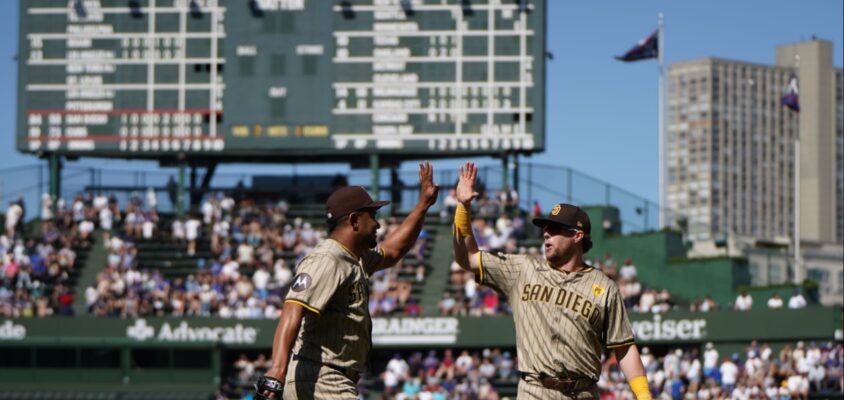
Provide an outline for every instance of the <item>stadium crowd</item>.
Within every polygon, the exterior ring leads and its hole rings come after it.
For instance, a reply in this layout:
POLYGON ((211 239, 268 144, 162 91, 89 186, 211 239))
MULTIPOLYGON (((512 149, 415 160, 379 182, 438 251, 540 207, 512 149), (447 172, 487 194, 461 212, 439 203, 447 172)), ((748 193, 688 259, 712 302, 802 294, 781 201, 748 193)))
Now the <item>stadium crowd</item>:
MULTIPOLYGON (((841 342, 823 344, 799 342, 785 345, 777 353, 766 343, 759 344, 754 340, 743 353, 721 354, 713 343, 707 343, 701 355, 697 348, 688 349, 678 348, 671 350, 664 356, 656 357, 647 347, 643 347, 641 356, 653 394, 665 399, 753 399, 757 398, 780 399, 807 399, 810 393, 822 393, 829 396, 842 397, 844 353, 841 342)), ((599 388, 602 392, 602 399, 633 399, 613 355, 604 362, 599 388)))
MULTIPOLYGON (((144 213, 140 199, 131 200, 126 210, 122 233, 106 237, 108 253, 107 263, 97 277, 96 283, 84 290, 89 313, 100 316, 134 317, 152 315, 195 316, 218 316, 224 318, 276 318, 283 298, 292 280, 295 263, 308 254, 328 234, 323 226, 314 226, 300 218, 288 219, 288 205, 283 201, 260 206, 250 199, 236 200, 229 196, 211 195, 201 206, 199 213, 194 213, 183 219, 174 219, 168 226, 145 228, 129 221, 148 221, 141 217, 144 213), (179 252, 198 262, 195 271, 185 277, 168 278, 162 271, 147 266, 137 247, 138 241, 159 241, 179 246, 179 252), (208 238, 210 249, 206 252, 199 251, 202 238, 208 238)), ((422 313, 419 304, 410 298, 414 282, 425 280, 426 270, 423 260, 426 256, 428 236, 424 229, 407 260, 397 267, 377 273, 371 277, 370 313, 375 316, 400 313, 413 316, 422 313)), ((379 241, 399 225, 395 218, 380 220, 379 241)))
MULTIPOLYGON (((654 398, 667 399, 807 399, 810 393, 836 397, 842 395, 844 355, 844 348, 840 342, 823 344, 799 342, 785 345, 775 352, 769 344, 754 342, 748 345, 743 353, 721 354, 715 345, 707 343, 701 353, 697 347, 668 349, 664 355, 654 355, 647 346, 642 348, 641 356, 654 398)), ((370 379, 382 383, 383 388, 376 384, 374 389, 383 392, 380 398, 401 400, 456 399, 498 399, 500 390, 507 386, 513 392, 519 380, 518 359, 508 351, 499 349, 456 350, 446 349, 441 351, 415 352, 404 354, 396 353, 381 370, 373 371, 370 379)), ((234 373, 228 380, 229 388, 243 388, 239 394, 229 394, 229 398, 249 398, 249 385, 269 368, 270 362, 268 355, 262 354, 251 360, 243 353, 233 364, 234 373)), ((613 353, 604 360, 598 387, 602 400, 633 399, 627 383, 620 371, 613 353)), ((367 390, 363 379, 361 383, 362 394, 367 390)))
MULTIPOLYGON (((19 199, 10 203, 5 213, 5 230, 0 236, 0 317, 45 317, 51 315, 73 315, 74 295, 70 280, 76 264, 77 255, 76 248, 88 246, 89 242, 81 219, 75 219, 71 209, 65 209, 63 203, 59 204, 57 218, 53 218, 52 201, 48 194, 42 197, 41 221, 39 235, 26 236, 24 227, 26 212, 24 201, 19 199)), ((83 207, 78 213, 88 215, 93 211, 89 208, 83 207)))

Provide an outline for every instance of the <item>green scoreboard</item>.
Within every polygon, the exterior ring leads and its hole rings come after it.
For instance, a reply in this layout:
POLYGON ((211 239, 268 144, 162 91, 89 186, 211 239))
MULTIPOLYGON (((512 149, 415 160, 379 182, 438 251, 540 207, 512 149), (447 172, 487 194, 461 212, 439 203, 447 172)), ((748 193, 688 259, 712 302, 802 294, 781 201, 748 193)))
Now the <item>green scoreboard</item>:
POLYGON ((20 24, 17 149, 27 153, 159 159, 182 154, 193 158, 270 160, 282 155, 306 161, 313 156, 340 158, 371 154, 437 158, 465 154, 531 153, 544 150, 545 1, 534 0, 22 0, 20 10, 20 24))

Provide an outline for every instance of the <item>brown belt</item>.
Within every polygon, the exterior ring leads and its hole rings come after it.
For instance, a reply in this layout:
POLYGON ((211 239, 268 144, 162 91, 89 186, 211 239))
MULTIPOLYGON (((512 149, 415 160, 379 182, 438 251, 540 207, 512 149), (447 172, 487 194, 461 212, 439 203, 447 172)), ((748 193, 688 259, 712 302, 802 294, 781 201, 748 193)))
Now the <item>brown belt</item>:
POLYGON ((548 389, 555 390, 567 395, 571 396, 584 391, 594 386, 596 382, 590 379, 571 379, 556 377, 542 373, 538 374, 521 372, 521 378, 525 379, 529 377, 548 389))

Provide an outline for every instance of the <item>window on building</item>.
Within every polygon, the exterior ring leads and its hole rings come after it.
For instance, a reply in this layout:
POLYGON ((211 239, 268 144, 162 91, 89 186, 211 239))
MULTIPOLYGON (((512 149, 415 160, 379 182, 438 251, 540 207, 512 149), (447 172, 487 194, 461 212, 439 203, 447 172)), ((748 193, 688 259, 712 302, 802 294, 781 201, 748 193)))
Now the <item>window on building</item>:
POLYGON ((238 57, 239 66, 239 70, 240 76, 250 76, 254 74, 254 57, 249 56, 249 57, 238 57))
POLYGON ((309 75, 307 76, 317 75, 318 71, 318 56, 312 55, 305 55, 301 57, 302 59, 302 71, 303 75, 309 75))

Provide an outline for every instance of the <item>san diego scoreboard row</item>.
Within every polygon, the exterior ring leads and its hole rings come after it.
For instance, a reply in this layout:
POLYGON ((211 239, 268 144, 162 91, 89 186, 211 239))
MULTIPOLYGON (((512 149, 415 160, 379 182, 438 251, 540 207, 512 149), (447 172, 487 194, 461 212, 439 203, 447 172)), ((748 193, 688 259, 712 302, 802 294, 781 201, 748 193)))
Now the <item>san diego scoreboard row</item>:
POLYGON ((151 157, 183 153, 199 156, 342 155, 378 152, 435 157, 449 152, 493 154, 503 151, 528 153, 542 151, 544 144, 544 90, 545 4, 542 0, 377 0, 346 1, 305 0, 23 0, 20 9, 18 147, 21 152, 124 157, 151 157))

